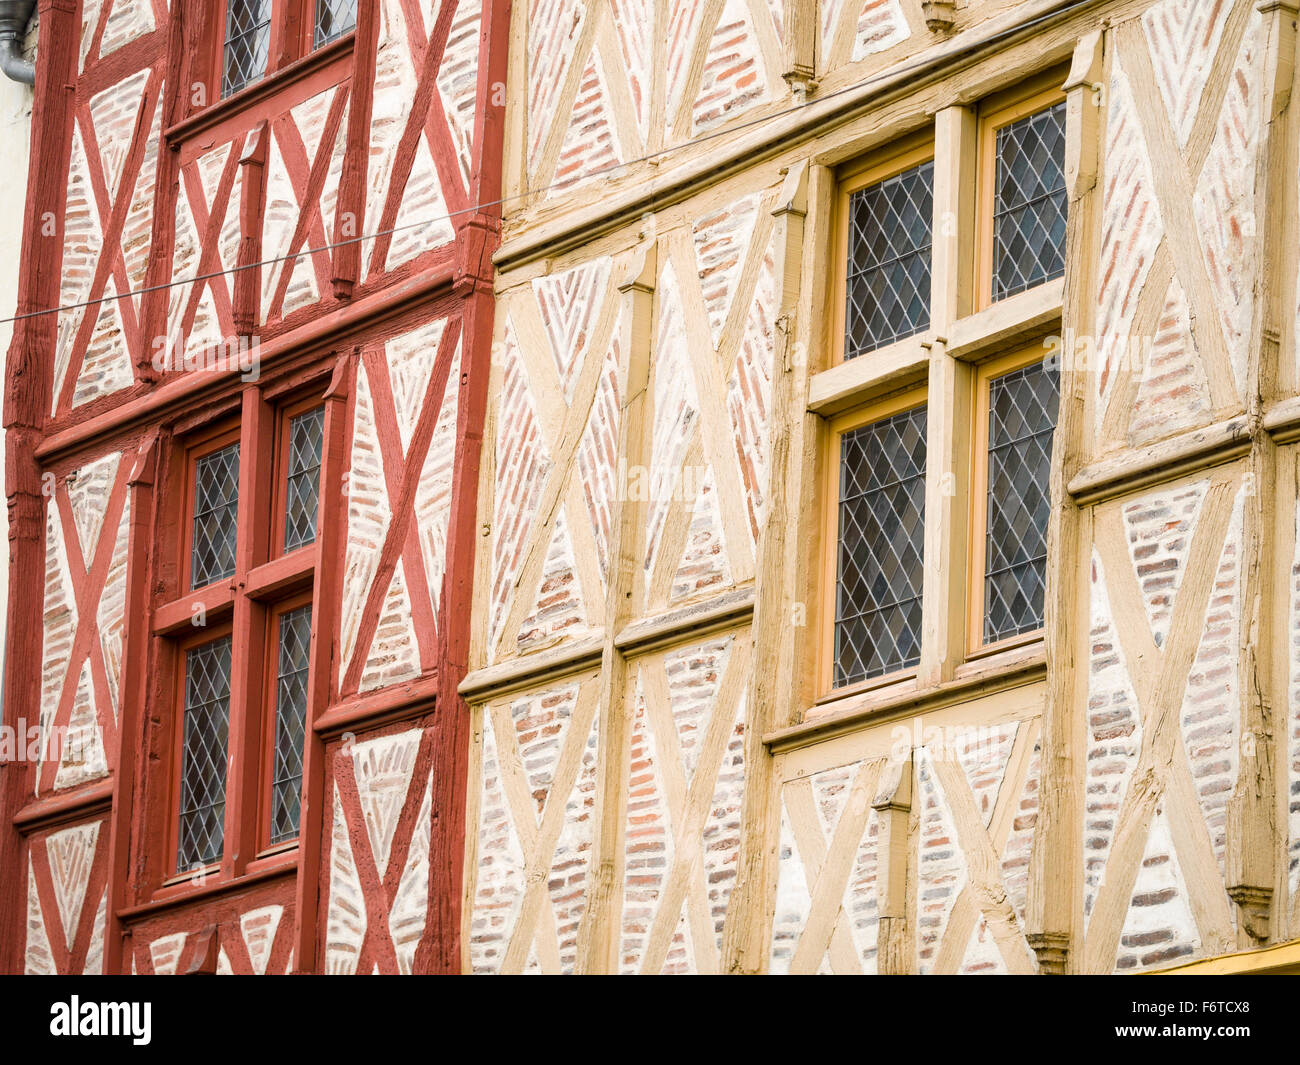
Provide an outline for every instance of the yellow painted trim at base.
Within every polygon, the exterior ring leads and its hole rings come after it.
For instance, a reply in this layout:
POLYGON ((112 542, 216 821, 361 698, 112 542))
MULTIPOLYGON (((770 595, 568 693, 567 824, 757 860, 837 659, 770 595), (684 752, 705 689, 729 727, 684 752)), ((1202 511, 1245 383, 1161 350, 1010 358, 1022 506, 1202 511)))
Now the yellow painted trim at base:
POLYGON ((1214 957, 1180 965, 1167 969, 1153 971, 1150 975, 1300 975, 1300 939, 1256 950, 1214 957))

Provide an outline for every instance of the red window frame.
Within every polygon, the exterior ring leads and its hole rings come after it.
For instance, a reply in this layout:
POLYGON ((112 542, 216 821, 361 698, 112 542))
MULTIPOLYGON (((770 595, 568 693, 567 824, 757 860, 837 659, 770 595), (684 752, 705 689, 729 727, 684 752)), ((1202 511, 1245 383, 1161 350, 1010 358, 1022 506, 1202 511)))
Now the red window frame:
MULTIPOLYGON (((235 443, 240 443, 241 471, 243 458, 243 445, 238 422, 224 418, 219 424, 191 439, 186 449, 185 468, 185 482, 182 529, 183 554, 180 560, 181 588, 183 593, 204 589, 193 589, 193 551, 194 519, 197 485, 197 463, 202 459, 235 443)), ((207 588, 223 583, 221 579, 202 587, 207 588)))
POLYGON ((323 406, 323 401, 319 395, 313 394, 281 406, 277 413, 274 477, 273 482, 277 497, 273 503, 272 523, 270 534, 270 557, 282 557, 313 548, 319 540, 319 528, 320 514, 318 489, 317 536, 311 543, 302 545, 287 552, 283 549, 286 526, 287 482, 289 466, 291 435, 291 425, 294 418, 323 406))
MULTIPOLYGON (((163 499, 163 512, 173 532, 161 543, 160 589, 153 612, 153 633, 164 642, 160 662, 168 674, 158 696, 166 702, 169 733, 160 748, 167 756, 156 795, 166 797, 164 837, 168 845, 151 880, 156 889, 174 888, 193 880, 233 880, 247 873, 251 864, 296 850, 299 839, 269 844, 280 615, 315 600, 321 519, 324 509, 324 458, 330 449, 330 435, 342 428, 323 395, 326 378, 320 372, 278 389, 252 384, 223 409, 202 414, 195 424, 177 427, 179 439, 168 480, 173 490, 163 499), (226 789, 226 828, 221 861, 202 870, 180 870, 178 856, 187 650, 227 635, 232 639, 230 716, 226 789), (190 588, 197 461, 237 441, 240 447, 239 486, 235 574, 198 589, 190 588), (318 407, 325 407, 316 540, 286 553, 282 551, 291 419, 318 407)), ((308 728, 321 695, 309 681, 308 728)), ((314 657, 309 668, 313 677, 319 672, 314 657)))
MULTIPOLYGON (((175 769, 169 774, 168 799, 169 820, 168 824, 165 886, 198 878, 205 878, 221 867, 219 863, 202 868, 183 871, 178 868, 178 856, 180 821, 181 780, 184 753, 185 699, 187 680, 187 660, 189 651, 232 635, 232 623, 228 620, 219 624, 196 629, 191 635, 177 640, 174 646, 175 669, 172 679, 172 704, 175 709, 173 734, 170 738, 170 763, 175 769)), ((227 804, 231 785, 228 767, 226 785, 227 804)), ((235 697, 232 688, 231 703, 235 697)), ((233 714, 233 705, 228 712, 233 714)))
POLYGON ((313 597, 311 591, 306 591, 276 602, 269 610, 266 650, 264 661, 261 754, 257 808, 258 812, 257 857, 262 858, 296 849, 301 835, 301 819, 299 825, 299 833, 291 839, 275 843, 271 843, 271 818, 273 814, 274 769, 278 700, 278 670, 281 623, 283 616, 304 606, 312 605, 313 597))

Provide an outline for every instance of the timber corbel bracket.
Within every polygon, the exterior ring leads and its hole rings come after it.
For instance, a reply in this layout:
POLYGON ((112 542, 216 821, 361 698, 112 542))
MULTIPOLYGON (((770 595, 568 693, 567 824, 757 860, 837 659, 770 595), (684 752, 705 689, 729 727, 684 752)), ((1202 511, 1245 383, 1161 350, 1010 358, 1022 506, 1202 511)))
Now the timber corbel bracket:
POLYGON ((492 255, 500 241, 500 220, 482 212, 477 212, 462 225, 457 236, 457 262, 453 285, 454 291, 463 297, 477 291, 492 292, 494 270, 492 255))
POLYGON ((1044 975, 1066 975, 1070 950, 1070 936, 1065 933, 1041 932, 1027 935, 1027 941, 1037 958, 1040 969, 1044 975))
POLYGON ((783 13, 784 61, 783 79, 797 99, 804 100, 815 92, 817 86, 818 6, 815 0, 786 0, 783 13))
POLYGON ((9 520, 8 537, 10 542, 43 542, 45 533, 45 494, 42 489, 42 472, 34 457, 35 447, 41 435, 35 429, 10 427, 6 432, 5 472, 9 520))
POLYGON ((949 33, 955 28, 956 14, 956 5, 955 0, 922 0, 922 12, 927 28, 933 33, 949 33))
POLYGON ((1238 907, 1242 928, 1251 938, 1259 943, 1265 943, 1270 937, 1270 926, 1274 891, 1270 888, 1243 884, 1229 886, 1227 892, 1229 896, 1238 907))

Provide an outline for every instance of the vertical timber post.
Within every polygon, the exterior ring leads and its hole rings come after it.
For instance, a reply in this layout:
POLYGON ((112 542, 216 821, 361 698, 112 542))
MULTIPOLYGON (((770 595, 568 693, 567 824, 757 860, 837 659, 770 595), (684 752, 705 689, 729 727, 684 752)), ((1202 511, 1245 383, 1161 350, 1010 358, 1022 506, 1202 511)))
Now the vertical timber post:
POLYGON ((739 870, 729 907, 722 947, 723 973, 759 973, 766 969, 776 868, 774 860, 779 804, 772 758, 762 739, 777 723, 792 697, 793 665, 782 650, 788 645, 798 588, 782 578, 792 540, 798 540, 791 515, 797 520, 802 451, 798 444, 806 411, 806 350, 793 339, 801 289, 805 220, 808 210, 808 164, 800 163, 788 169, 774 210, 776 259, 781 278, 771 404, 770 482, 758 552, 756 603, 751 633, 753 673, 745 743, 745 778, 739 870))
POLYGON ((1277 507, 1279 449, 1263 425, 1264 410, 1278 395, 1286 257, 1294 256, 1295 144, 1290 104, 1295 67, 1297 0, 1262 0, 1256 6, 1262 17, 1264 36, 1260 142, 1255 178, 1256 300, 1248 358, 1245 403, 1252 444, 1245 479, 1242 539, 1240 622, 1244 628, 1242 652, 1238 662, 1238 689, 1242 698, 1241 745, 1237 783, 1227 809, 1225 869, 1227 892, 1238 908, 1238 947, 1248 950, 1267 942, 1275 926, 1273 910, 1276 854, 1275 737, 1284 732, 1287 691, 1285 641, 1288 602, 1278 594, 1276 521, 1286 520, 1277 507))
MULTIPOLYGON (((1088 367, 1077 367, 1067 360, 1060 367, 1060 398, 1050 481, 1049 560, 1045 601, 1047 692, 1043 715, 1041 800, 1032 845, 1026 919, 1028 941, 1044 974, 1064 974, 1077 964, 1072 952, 1082 919, 1082 831, 1080 793, 1082 715, 1087 701, 1088 566, 1089 518, 1068 496, 1067 484, 1085 461, 1085 427, 1090 413, 1088 367)), ((1067 231, 1067 271, 1062 312, 1062 335, 1091 335, 1094 328, 1094 274, 1100 205, 1099 174, 1104 95, 1098 92, 1104 73, 1103 32, 1098 30, 1079 40, 1064 88, 1067 98, 1066 180, 1069 200, 1067 231)))
MULTIPOLYGON (((624 653, 614 645, 615 635, 640 613, 644 596, 643 568, 646 501, 632 497, 625 482, 619 484, 616 516, 611 535, 609 575, 598 703, 599 724, 598 831, 592 861, 595 872, 592 890, 579 932, 578 971, 584 973, 616 973, 619 936, 617 926, 623 868, 622 842, 627 793, 627 721, 628 689, 635 675, 624 653)), ((624 306, 623 322, 626 357, 617 455, 625 456, 627 471, 648 465, 654 412, 650 391, 658 249, 653 232, 647 232, 625 279, 618 287, 624 306)))

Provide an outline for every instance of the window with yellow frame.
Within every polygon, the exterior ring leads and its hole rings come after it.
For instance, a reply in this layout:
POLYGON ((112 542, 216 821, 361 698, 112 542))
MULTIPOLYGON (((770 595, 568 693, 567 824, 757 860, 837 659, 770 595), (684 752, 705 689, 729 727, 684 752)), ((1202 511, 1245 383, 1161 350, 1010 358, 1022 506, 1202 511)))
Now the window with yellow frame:
MULTIPOLYGON (((1043 625, 1051 447, 1060 389, 1056 370, 1039 344, 987 357, 979 365, 957 364, 955 394, 929 396, 921 386, 840 415, 829 424, 823 516, 821 691, 908 680, 921 660, 926 481, 951 474, 927 470, 926 449, 931 419, 968 419, 960 435, 969 440, 970 463, 960 474, 969 508, 944 533, 968 542, 966 600, 939 604, 966 616, 966 657, 980 656, 1036 638, 1043 625)), ((1062 276, 1065 263, 1065 111, 1060 72, 1053 71, 988 99, 971 113, 973 152, 963 148, 960 159, 938 155, 928 130, 841 172, 836 214, 833 365, 930 329, 932 301, 940 287, 931 276, 933 235, 939 225, 933 196, 935 171, 975 190, 962 211, 975 210, 971 225, 958 228, 970 236, 958 307, 973 312, 1062 276)))
POLYGON ((928 137, 910 139, 888 154, 841 174, 836 215, 836 275, 834 332, 841 360, 848 360, 927 330, 930 324, 934 167, 934 148, 928 137))
POLYGON ((1065 102, 1060 88, 1061 74, 1053 73, 985 100, 979 110, 976 271, 975 309, 980 309, 1064 274, 1067 201, 1065 178, 1065 102))
POLYGON ((928 409, 924 389, 915 389, 838 418, 830 425, 835 461, 826 463, 828 480, 823 490, 827 501, 823 569, 830 619, 824 688, 837 688, 906 673, 920 661, 922 628, 921 605, 924 564, 925 489, 928 409))
POLYGON ((1043 627, 1047 562, 1047 533, 1052 442, 1058 412, 1060 372, 1054 362, 1045 359, 1042 343, 992 359, 975 369, 969 530, 968 652, 974 654, 1013 645, 1035 635, 1043 627))

